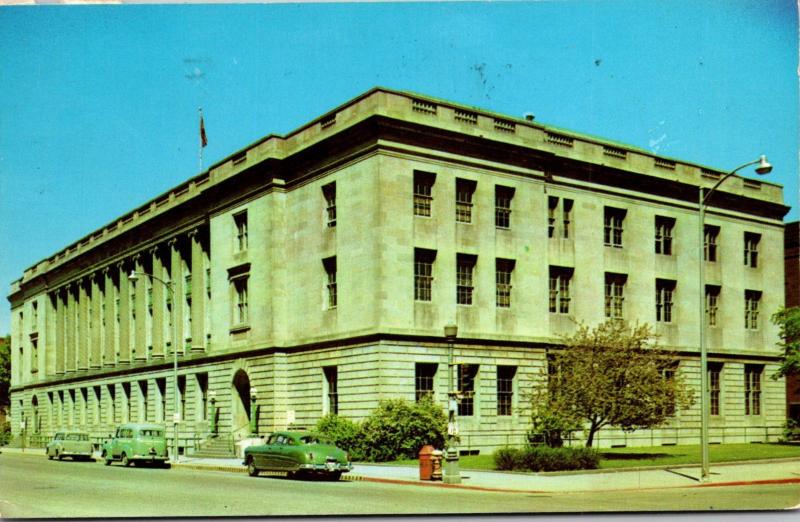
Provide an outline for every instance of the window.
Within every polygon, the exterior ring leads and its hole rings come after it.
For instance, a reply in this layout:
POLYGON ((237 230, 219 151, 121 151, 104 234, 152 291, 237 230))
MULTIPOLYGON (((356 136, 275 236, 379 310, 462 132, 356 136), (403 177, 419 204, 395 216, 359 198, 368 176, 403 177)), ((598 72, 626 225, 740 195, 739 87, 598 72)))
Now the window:
POLYGON ((414 171, 413 188, 414 215, 427 217, 431 216, 432 188, 435 182, 436 173, 420 171, 414 171))
POLYGON ((514 188, 499 185, 495 185, 495 224, 497 228, 502 228, 506 229, 510 228, 511 202, 515 192, 514 188))
POLYGON ((655 216, 655 254, 672 255, 672 233, 675 222, 674 218, 659 216, 655 216))
POLYGON ((38 373, 38 336, 34 336, 32 335, 30 340, 31 344, 31 362, 30 373, 38 373))
POLYGON ((717 243, 720 227, 711 225, 704 225, 704 260, 710 262, 717 262, 717 243))
POLYGON ((623 274, 605 273, 605 317, 613 319, 623 319, 624 290, 627 276, 623 274))
POLYGON ((101 422, 101 410, 100 406, 101 402, 101 386, 93 386, 93 391, 92 395, 93 401, 93 413, 92 417, 93 421, 92 423, 96 425, 101 422))
POLYGON ((138 422, 144 422, 148 420, 147 415, 147 381, 137 381, 136 385, 137 397, 138 422))
POLYGON ((710 401, 710 415, 720 415, 721 376, 723 365, 722 363, 714 362, 708 362, 708 377, 710 401))
POLYGON ((424 396, 433 396, 435 377, 438 366, 436 363, 415 363, 415 398, 418 403, 424 396))
POLYGON ((472 223, 472 202, 473 196, 476 186, 476 182, 474 181, 464 179, 456 178, 456 221, 464 223, 472 223))
POLYGON ((573 272, 573 268, 551 266, 549 270, 549 313, 570 314, 570 283, 573 272))
POLYGON ((744 383, 745 393, 744 397, 745 403, 745 415, 751 415, 756 416, 761 415, 761 378, 763 370, 763 366, 746 364, 744 368, 744 383))
POLYGON ((418 301, 431 301, 432 297, 433 265, 436 255, 436 251, 417 248, 415 248, 414 267, 414 298, 418 301))
POLYGON ((754 268, 758 267, 758 246, 761 237, 760 234, 745 232, 744 235, 744 265, 754 268))
POLYGON ((457 366, 458 370, 458 391, 460 394, 460 400, 458 404, 458 416, 472 416, 474 413, 474 399, 475 381, 479 366, 477 365, 462 364, 457 366))
POLYGON ((336 257, 333 256, 322 260, 323 266, 326 273, 325 286, 325 290, 327 298, 327 308, 330 309, 336 308, 338 296, 337 293, 337 280, 336 282, 337 270, 336 257))
POLYGON ((338 414, 338 372, 336 366, 328 366, 323 368, 326 386, 327 410, 325 413, 334 414, 338 414))
POLYGON ((195 418, 198 420, 202 421, 207 420, 208 406, 208 373, 197 373, 196 378, 198 394, 198 401, 195 418))
POLYGON ((515 261, 506 259, 496 258, 496 307, 507 308, 511 306, 511 291, 512 287, 511 282, 512 273, 515 265, 515 261))
POLYGON ((473 303, 473 272, 477 260, 477 256, 465 254, 457 254, 457 304, 470 305, 473 303))
POLYGON ((745 290, 745 328, 754 330, 759 328, 758 318, 759 314, 759 303, 761 296, 761 292, 753 290, 745 290))
POLYGON ((233 287, 235 299, 235 304, 233 310, 233 325, 244 325, 248 323, 248 276, 241 276, 233 279, 231 281, 233 287))
POLYGON ((38 329, 38 302, 34 301, 32 303, 31 326, 32 331, 36 332, 38 329))
POLYGON ((571 233, 573 200, 564 198, 562 201, 557 197, 549 196, 548 201, 548 237, 553 238, 559 236, 565 239, 570 239, 571 233), (559 207, 561 211, 561 226, 560 233, 557 233, 559 207))
POLYGON ((623 222, 626 214, 626 210, 612 207, 604 207, 604 244, 607 246, 611 246, 617 248, 621 248, 622 244, 623 222))
POLYGON ((658 322, 671 323, 673 314, 673 294, 676 286, 676 282, 671 280, 656 279, 656 321, 658 322))
POLYGON ((186 376, 181 374, 178 378, 178 384, 179 406, 179 419, 182 421, 186 420, 186 400, 187 396, 186 389, 186 376))
MULTIPOLYGON (((677 362, 668 363, 668 364, 660 369, 661 377, 663 381, 670 382, 674 381, 674 380, 678 365, 677 362)), ((675 404, 673 399, 670 403, 666 404, 663 411, 664 415, 668 416, 673 416, 675 413, 675 404)))
POLYGON ((235 228, 236 228, 236 251, 241 252, 247 250, 248 246, 248 225, 247 212, 243 211, 233 216, 235 228))
POLYGON ((166 419, 167 404, 166 383, 166 378, 157 378, 156 383, 159 395, 159 408, 156 414, 156 422, 164 422, 166 419))
POLYGON ((508 416, 512 415, 513 399, 513 385, 517 367, 515 366, 497 366, 497 416, 508 416))
MULTIPOLYGON (((108 416, 109 423, 112 424, 116 423, 115 408, 115 404, 116 388, 114 384, 107 385, 107 390, 109 399, 108 416)), ((62 405, 63 403, 63 397, 59 391, 59 398, 62 405)))
POLYGON ((334 182, 321 187, 326 204, 326 219, 327 227, 336 227, 336 186, 334 182))
POLYGON ((707 323, 708 326, 716 326, 717 324, 718 304, 721 287, 714 285, 706 285, 705 292, 705 311, 707 323))

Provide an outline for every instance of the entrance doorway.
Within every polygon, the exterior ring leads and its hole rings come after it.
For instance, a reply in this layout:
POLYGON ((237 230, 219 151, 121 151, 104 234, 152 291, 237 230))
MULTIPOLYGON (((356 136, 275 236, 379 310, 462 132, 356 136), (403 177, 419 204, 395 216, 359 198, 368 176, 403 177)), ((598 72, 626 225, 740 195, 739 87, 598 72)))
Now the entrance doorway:
POLYGON ((250 392, 251 386, 249 377, 245 370, 239 369, 234 375, 232 382, 232 428, 235 435, 248 433, 248 429, 251 417, 251 409, 250 392))

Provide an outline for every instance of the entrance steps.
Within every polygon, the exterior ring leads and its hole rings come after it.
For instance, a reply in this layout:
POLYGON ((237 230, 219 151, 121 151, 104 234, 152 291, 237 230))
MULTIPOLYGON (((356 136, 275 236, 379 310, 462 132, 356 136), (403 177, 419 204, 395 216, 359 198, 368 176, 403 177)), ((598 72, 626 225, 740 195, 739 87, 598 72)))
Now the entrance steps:
POLYGON ((212 437, 202 442, 197 449, 189 453, 190 456, 198 458, 236 458, 236 455, 232 439, 225 437, 212 437))

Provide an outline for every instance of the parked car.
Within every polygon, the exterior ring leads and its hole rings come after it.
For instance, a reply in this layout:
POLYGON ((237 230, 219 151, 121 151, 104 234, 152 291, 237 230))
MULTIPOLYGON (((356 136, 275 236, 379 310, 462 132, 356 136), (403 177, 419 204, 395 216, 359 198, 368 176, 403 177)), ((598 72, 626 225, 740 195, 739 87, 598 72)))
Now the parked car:
POLYGON ((93 445, 87 433, 78 431, 60 431, 55 434, 53 438, 46 446, 45 451, 48 459, 58 458, 60 461, 65 457, 69 457, 73 460, 93 460, 93 445))
POLYGON ((289 476, 323 475, 337 481, 344 472, 348 472, 353 469, 346 452, 332 444, 322 440, 316 434, 300 431, 282 431, 272 433, 267 440, 266 444, 249 446, 244 451, 244 463, 250 476, 257 476, 260 471, 286 471, 289 476))
POLYGON ((119 426, 116 431, 103 446, 101 455, 106 465, 110 465, 112 461, 119 460, 123 466, 129 466, 133 463, 148 463, 166 465, 168 460, 167 445, 164 427, 157 424, 135 423, 128 423, 119 426))

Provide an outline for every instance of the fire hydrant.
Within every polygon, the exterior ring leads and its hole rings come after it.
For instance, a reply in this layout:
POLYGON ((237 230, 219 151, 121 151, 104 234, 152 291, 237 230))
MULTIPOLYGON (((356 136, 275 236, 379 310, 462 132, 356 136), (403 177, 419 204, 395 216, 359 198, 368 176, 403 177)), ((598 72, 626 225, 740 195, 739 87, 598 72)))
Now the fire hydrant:
POLYGON ((437 449, 432 452, 431 459, 433 468, 432 473, 431 480, 442 480, 442 458, 443 452, 437 449))
POLYGON ((424 445, 421 449, 418 455, 419 459, 419 470, 420 480, 431 480, 433 469, 431 458, 431 456, 434 450, 433 446, 429 445, 424 445))

